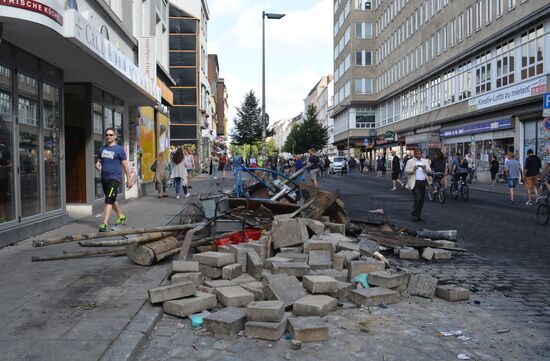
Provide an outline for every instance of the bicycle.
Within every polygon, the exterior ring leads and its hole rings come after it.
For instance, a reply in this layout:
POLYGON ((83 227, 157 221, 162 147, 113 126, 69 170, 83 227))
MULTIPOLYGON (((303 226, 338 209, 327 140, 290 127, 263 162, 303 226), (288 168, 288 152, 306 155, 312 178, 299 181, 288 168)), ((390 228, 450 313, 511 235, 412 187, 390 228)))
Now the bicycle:
POLYGON ((477 184, 478 179, 477 174, 476 168, 470 168, 468 174, 468 183, 470 184, 475 183, 473 184, 477 184))
POLYGON ((544 184, 542 186, 542 191, 541 196, 543 196, 544 198, 539 205, 538 205, 536 213, 537 218, 537 222, 541 225, 545 225, 549 222, 550 218, 550 193, 546 188, 544 184), (546 196, 544 197, 544 193, 546 193, 546 196))
POLYGON ((432 174, 433 179, 428 188, 428 198, 433 202, 437 197, 439 203, 443 204, 446 199, 446 189, 440 184, 445 174, 441 172, 436 172, 432 174))
POLYGON ((452 181, 450 189, 450 194, 452 199, 458 199, 459 195, 460 195, 462 200, 465 201, 465 202, 469 200, 469 189, 463 175, 459 174, 455 174, 452 181))

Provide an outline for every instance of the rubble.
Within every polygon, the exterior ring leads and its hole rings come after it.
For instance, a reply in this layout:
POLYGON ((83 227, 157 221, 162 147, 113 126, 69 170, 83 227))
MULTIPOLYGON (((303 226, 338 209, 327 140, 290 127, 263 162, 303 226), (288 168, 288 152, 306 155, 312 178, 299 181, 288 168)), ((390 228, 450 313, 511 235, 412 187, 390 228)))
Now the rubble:
POLYGON ((333 311, 336 307, 337 301, 335 298, 325 295, 308 295, 294 302, 293 307, 293 314, 300 316, 314 316, 325 317, 329 312, 333 311))
POLYGON ((244 330, 247 317, 247 310, 244 308, 232 307, 228 307, 203 318, 204 324, 207 331, 216 334, 232 336, 237 334, 242 330, 244 330))
POLYGON ((437 286, 435 291, 435 295, 450 302, 461 301, 468 300, 470 296, 470 290, 466 288, 455 285, 449 285, 445 285, 437 286))
POLYGON ((327 323, 323 322, 320 317, 311 316, 313 317, 293 317, 289 318, 288 323, 288 327, 291 337, 295 340, 303 342, 309 342, 324 341, 328 340, 328 328, 327 323))

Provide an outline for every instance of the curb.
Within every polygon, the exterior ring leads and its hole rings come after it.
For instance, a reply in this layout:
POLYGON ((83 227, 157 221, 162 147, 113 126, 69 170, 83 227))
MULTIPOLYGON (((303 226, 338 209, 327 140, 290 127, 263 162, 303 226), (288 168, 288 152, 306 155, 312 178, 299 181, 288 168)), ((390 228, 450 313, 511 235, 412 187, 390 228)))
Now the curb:
POLYGON ((506 190, 502 191, 503 190, 493 189, 479 188, 471 185, 467 186, 472 190, 480 191, 490 193, 505 195, 509 194, 508 193, 506 190))

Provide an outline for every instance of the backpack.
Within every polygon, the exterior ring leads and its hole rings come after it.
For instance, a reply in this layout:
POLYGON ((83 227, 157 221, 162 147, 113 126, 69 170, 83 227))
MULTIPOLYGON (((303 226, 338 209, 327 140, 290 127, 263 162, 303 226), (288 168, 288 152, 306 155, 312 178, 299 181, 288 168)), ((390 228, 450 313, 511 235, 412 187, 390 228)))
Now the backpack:
POLYGON ((460 168, 468 168, 468 161, 464 158, 462 163, 460 164, 460 168))

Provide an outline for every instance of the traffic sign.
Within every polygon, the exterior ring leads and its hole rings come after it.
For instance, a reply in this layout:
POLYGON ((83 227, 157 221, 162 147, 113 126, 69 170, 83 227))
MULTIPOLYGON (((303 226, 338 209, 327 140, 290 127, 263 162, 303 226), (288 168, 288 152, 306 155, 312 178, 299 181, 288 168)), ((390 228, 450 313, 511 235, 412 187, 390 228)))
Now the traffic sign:
POLYGON ((543 117, 549 117, 550 115, 550 93, 544 93, 543 104, 543 117))
POLYGON ((368 145, 369 143, 369 142, 368 138, 365 138, 364 141, 364 145, 368 145))

